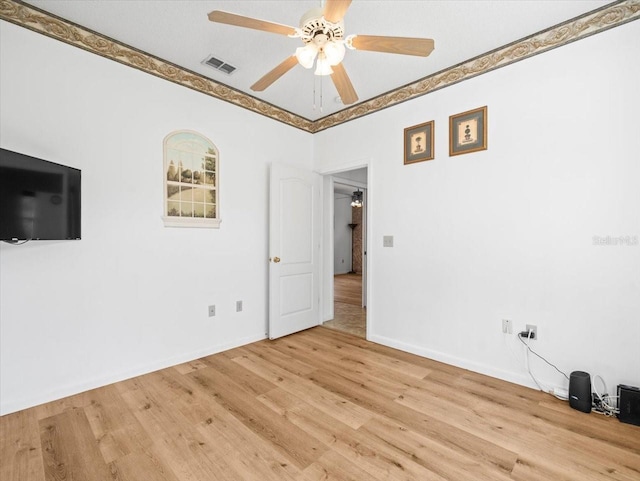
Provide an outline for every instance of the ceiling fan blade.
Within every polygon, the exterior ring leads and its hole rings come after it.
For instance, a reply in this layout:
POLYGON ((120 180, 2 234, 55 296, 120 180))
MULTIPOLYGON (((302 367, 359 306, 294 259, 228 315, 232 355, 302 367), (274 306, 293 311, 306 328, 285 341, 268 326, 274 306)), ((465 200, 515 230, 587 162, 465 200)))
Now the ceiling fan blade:
POLYGON ((323 15, 326 20, 332 23, 337 23, 342 20, 346 12, 350 5, 352 0, 326 0, 325 6, 323 11, 323 15))
POLYGON ((286 59, 272 70, 265 75, 250 87, 252 91, 262 91, 264 90, 281 77, 296 65, 298 64, 298 60, 294 54, 286 59))
POLYGON ((352 40, 352 44, 355 49, 361 50, 400 54, 420 56, 426 57, 434 50, 434 43, 433 39, 419 38, 395 37, 362 35, 357 35, 352 40))
POLYGON ((222 11, 213 11, 208 14, 209 21, 237 26, 274 33, 284 35, 295 34, 295 28, 290 26, 275 23, 249 17, 234 14, 222 11))
POLYGON ((332 67, 333 71, 331 75, 332 80, 339 94, 343 104, 348 105, 354 103, 358 100, 358 96, 342 63, 332 67))

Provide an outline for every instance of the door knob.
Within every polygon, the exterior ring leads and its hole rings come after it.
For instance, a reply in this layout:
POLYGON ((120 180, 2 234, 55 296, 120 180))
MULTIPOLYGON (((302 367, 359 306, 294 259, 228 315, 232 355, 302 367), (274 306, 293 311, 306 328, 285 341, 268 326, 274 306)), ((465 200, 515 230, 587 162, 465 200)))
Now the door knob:
POLYGON ((279 263, 281 259, 278 257, 274 257, 273 260, 274 263, 279 263))

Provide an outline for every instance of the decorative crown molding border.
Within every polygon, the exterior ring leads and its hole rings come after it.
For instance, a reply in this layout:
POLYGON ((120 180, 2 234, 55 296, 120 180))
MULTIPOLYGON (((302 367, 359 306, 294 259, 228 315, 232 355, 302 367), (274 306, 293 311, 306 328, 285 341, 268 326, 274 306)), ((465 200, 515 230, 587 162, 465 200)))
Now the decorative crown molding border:
POLYGON ((635 20, 640 19, 640 0, 622 0, 611 4, 454 66, 387 93, 314 121, 304 118, 196 73, 180 67, 24 3, 18 0, 0 0, 0 19, 7 21, 150 74, 225 101, 308 132, 315 133, 418 97, 581 39, 635 20))

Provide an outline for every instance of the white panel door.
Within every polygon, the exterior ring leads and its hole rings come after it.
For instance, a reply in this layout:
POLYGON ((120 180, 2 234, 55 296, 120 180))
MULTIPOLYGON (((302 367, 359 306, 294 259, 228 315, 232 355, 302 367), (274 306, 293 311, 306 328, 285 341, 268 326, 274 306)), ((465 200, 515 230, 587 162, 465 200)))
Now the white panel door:
POLYGON ((271 167, 270 188, 269 301, 269 338, 273 339, 315 326, 319 324, 319 308, 320 292, 319 288, 320 224, 321 205, 320 200, 320 176, 309 171, 274 163, 271 167))

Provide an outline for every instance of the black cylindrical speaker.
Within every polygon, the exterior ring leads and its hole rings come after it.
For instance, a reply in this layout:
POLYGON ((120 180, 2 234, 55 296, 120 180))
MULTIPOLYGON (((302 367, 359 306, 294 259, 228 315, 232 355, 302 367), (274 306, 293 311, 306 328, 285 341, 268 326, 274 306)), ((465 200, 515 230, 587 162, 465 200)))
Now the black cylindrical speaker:
POLYGON ((592 404, 592 397, 590 376, 588 373, 581 371, 575 371, 570 374, 569 393, 569 402, 571 407, 577 410, 587 413, 591 412, 592 404))

